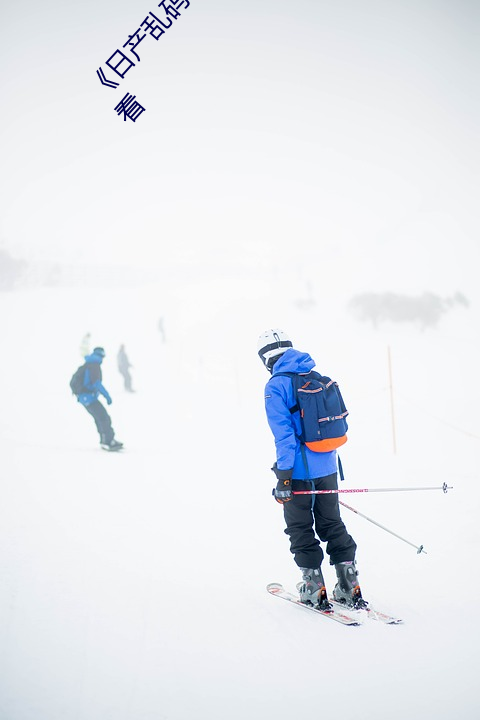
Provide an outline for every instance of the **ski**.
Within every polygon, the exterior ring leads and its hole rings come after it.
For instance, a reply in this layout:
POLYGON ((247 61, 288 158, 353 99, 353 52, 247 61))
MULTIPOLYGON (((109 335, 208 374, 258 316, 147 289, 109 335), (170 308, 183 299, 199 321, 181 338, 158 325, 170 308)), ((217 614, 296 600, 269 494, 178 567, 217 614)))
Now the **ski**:
POLYGON ((343 604, 336 601, 332 598, 329 598, 329 602, 336 608, 346 610, 349 612, 356 614, 356 613, 360 614, 365 613, 369 619, 385 623, 386 624, 399 624, 403 623, 403 619, 393 616, 378 610, 368 605, 366 608, 356 610, 355 608, 348 608, 343 604))
POLYGON ((335 604, 331 611, 324 611, 317 608, 312 605, 308 605, 300 601, 299 597, 289 592, 279 583, 271 583, 267 585, 267 590, 270 594, 274 595, 315 613, 345 625, 357 626, 362 624, 361 620, 344 612, 344 608, 338 608, 338 603, 335 604))

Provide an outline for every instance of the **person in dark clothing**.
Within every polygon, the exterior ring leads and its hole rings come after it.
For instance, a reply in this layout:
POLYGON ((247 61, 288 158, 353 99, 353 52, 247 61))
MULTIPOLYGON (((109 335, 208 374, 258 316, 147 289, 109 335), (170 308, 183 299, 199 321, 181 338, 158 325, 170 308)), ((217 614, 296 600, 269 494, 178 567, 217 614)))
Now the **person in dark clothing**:
POLYGON ((130 392, 134 392, 132 388, 132 382, 131 375, 129 370, 132 366, 129 361, 128 357, 125 350, 125 346, 122 344, 119 349, 117 356, 117 365, 120 372, 124 380, 124 386, 126 391, 130 392))
POLYGON ((300 414, 295 398, 291 377, 279 373, 306 375, 316 366, 310 355, 294 349, 288 336, 280 329, 265 331, 258 340, 258 353, 267 369, 272 375, 265 388, 265 404, 268 423, 274 436, 276 448, 276 461, 272 469, 277 477, 277 485, 273 492, 275 499, 283 505, 286 526, 285 533, 290 537, 290 548, 296 563, 302 572, 303 582, 298 585, 301 601, 328 610, 330 606, 321 567, 324 555, 320 542, 326 542, 326 551, 330 559, 330 564, 335 566, 337 582, 333 591, 334 599, 350 607, 361 608, 366 606, 358 583, 355 559, 356 545, 342 521, 337 494, 293 495, 295 491, 337 489, 337 465, 336 450, 315 451, 300 441, 301 429, 300 414))
POLYGON ((158 323, 158 329, 160 333, 162 340, 163 343, 167 342, 166 341, 165 327, 164 322, 164 318, 160 316, 158 323))
POLYGON ((101 364, 105 356, 105 350, 101 347, 95 347, 92 353, 85 357, 85 367, 83 383, 83 391, 77 395, 77 399, 80 404, 84 406, 87 411, 94 419, 100 438, 101 447, 107 450, 118 450, 122 448, 123 444, 115 439, 110 416, 98 398, 100 394, 104 397, 108 405, 112 404, 112 399, 102 383, 102 377, 101 364))
POLYGON ((80 353, 82 358, 84 358, 89 354, 90 350, 90 341, 91 335, 88 331, 82 339, 80 347, 80 353))

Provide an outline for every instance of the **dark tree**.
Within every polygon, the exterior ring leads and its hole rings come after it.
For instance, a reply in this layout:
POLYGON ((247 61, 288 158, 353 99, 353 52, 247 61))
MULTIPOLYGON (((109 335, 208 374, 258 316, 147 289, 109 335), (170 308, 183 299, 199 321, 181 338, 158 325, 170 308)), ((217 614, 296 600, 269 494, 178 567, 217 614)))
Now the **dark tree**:
POLYGON ((426 292, 419 296, 407 296, 388 292, 386 293, 366 293, 354 296, 349 302, 348 307, 355 317, 361 321, 371 321, 376 329, 380 322, 390 321, 395 323, 406 322, 419 323, 422 330, 427 328, 436 326, 443 314, 457 305, 468 307, 469 303, 463 294, 457 292, 453 297, 443 298, 431 292, 426 292))

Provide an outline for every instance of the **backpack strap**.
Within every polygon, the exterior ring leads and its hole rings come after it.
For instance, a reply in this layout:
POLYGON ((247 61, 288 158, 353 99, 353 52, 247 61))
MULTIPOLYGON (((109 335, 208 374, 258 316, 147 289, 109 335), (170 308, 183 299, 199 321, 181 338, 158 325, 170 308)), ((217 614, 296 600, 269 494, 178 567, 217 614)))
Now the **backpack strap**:
MULTIPOLYGON (((297 378, 300 377, 298 373, 286 372, 281 373, 276 373, 274 377, 278 377, 282 376, 290 378, 292 383, 295 398, 297 395, 297 378)), ((299 406, 297 402, 296 404, 289 409, 289 413, 293 414, 299 410, 299 406)), ((314 371, 309 371, 311 372, 307 374, 309 374, 314 371)))
POLYGON ((302 458, 304 465, 307 477, 306 480, 311 480, 310 475, 308 463, 306 455, 305 446, 301 441, 300 443, 300 447, 302 458))

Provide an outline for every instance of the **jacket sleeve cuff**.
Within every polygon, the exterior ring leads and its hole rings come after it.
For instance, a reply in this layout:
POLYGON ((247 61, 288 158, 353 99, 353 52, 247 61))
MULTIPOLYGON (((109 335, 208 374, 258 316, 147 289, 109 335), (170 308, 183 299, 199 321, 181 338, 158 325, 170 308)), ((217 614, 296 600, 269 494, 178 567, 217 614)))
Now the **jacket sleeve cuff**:
POLYGON ((274 472, 278 480, 292 480, 293 468, 284 470, 278 469, 275 464, 273 468, 272 469, 274 472))

